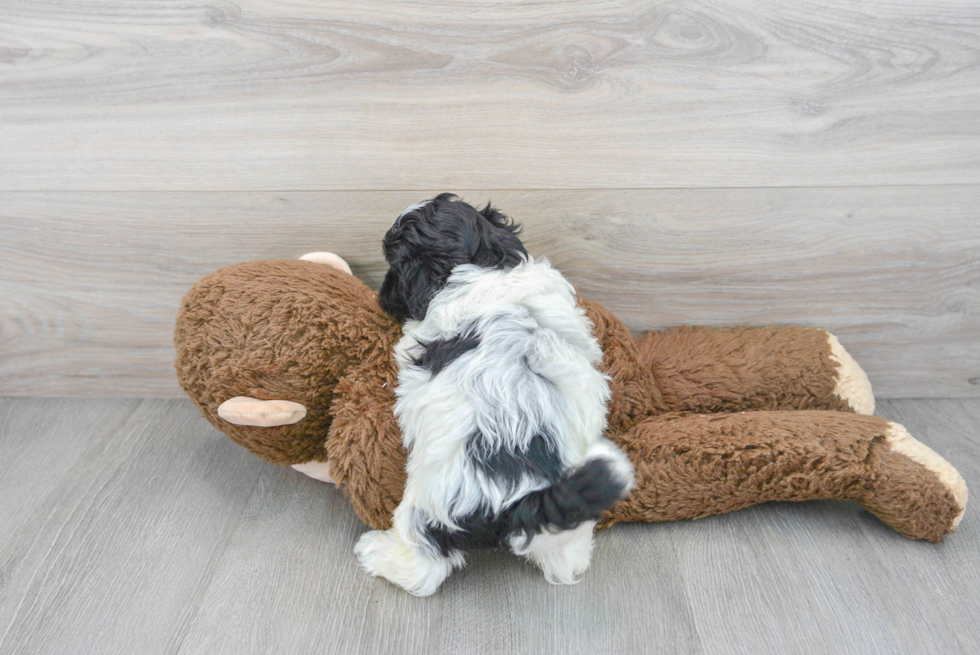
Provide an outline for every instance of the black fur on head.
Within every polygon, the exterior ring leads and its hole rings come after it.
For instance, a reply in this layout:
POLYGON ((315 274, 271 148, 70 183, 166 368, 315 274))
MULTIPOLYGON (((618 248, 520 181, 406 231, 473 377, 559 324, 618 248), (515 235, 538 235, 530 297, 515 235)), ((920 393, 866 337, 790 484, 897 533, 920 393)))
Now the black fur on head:
POLYGON ((489 204, 480 211, 452 194, 444 193, 425 203, 415 206, 398 218, 384 237, 383 246, 385 258, 390 266, 378 295, 380 307, 400 321, 424 318, 429 302, 445 285, 453 269, 461 264, 473 264, 484 268, 506 269, 517 265, 527 257, 527 252, 518 237, 521 228, 489 204))

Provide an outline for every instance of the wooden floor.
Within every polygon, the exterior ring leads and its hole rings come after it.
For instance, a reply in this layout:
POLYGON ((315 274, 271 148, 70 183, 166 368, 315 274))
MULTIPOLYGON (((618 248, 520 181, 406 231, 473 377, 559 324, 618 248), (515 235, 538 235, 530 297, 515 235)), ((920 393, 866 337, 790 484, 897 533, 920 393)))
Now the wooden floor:
MULTIPOLYGON (((351 550, 363 527, 338 489, 257 459, 208 426, 187 400, 8 399, 0 401, 0 637, 0 654, 20 654, 425 653, 907 653, 980 653, 980 514, 971 504, 958 532, 939 545, 905 540, 855 504, 831 502, 775 503, 694 522, 624 525, 599 534, 593 568, 577 587, 553 587, 532 567, 502 553, 479 553, 434 596, 420 600, 358 570, 351 550)), ((882 401, 878 413, 901 422, 956 465, 974 490, 980 480, 980 400, 882 401)))

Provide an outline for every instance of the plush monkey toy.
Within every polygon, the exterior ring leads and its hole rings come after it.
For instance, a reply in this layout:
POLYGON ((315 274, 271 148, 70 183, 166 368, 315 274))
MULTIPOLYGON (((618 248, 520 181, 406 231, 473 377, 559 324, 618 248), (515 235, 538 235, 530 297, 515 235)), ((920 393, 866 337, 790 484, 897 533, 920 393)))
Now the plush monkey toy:
MULTIPOLYGON (((820 329, 797 327, 714 329, 686 327, 647 333, 634 340, 622 322, 601 305, 580 298, 604 352, 603 369, 612 379, 607 434, 632 458, 638 483, 630 495, 603 516, 600 528, 622 521, 662 521, 700 518, 771 500, 843 499, 856 501, 906 537, 938 541, 956 527, 968 501, 965 481, 951 465, 896 423, 872 415, 875 403, 867 376, 834 336, 820 329)), ((392 348, 401 336, 400 326, 380 309, 373 291, 353 276, 343 259, 330 253, 312 253, 298 260, 258 261, 229 266, 203 278, 184 297, 175 327, 176 365, 179 382, 211 424, 260 457, 341 486, 359 515, 373 529, 387 529, 404 488, 406 456, 393 410, 397 372, 392 348)))

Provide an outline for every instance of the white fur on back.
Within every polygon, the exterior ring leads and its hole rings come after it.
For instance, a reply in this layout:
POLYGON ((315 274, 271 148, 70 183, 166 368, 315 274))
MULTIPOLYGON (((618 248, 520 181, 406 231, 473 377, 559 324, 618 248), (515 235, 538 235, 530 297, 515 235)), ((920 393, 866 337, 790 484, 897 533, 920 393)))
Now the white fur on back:
POLYGON ((537 435, 550 434, 567 469, 582 464, 590 447, 602 438, 609 391, 607 380, 596 368, 603 355, 583 309, 577 304, 572 286, 545 260, 529 260, 511 270, 499 271, 465 265, 455 268, 446 287, 433 298, 423 321, 408 321, 395 351, 399 372, 395 410, 409 454, 405 496, 395 515, 395 524, 405 535, 418 534, 417 509, 446 526, 456 526, 453 520, 488 507, 496 513, 530 492, 548 486, 547 480, 525 477, 516 489, 489 478, 467 457, 467 441, 478 431, 496 446, 526 446, 537 435), (450 339, 470 330, 481 340, 478 347, 459 356, 436 375, 413 362, 425 343, 450 339))

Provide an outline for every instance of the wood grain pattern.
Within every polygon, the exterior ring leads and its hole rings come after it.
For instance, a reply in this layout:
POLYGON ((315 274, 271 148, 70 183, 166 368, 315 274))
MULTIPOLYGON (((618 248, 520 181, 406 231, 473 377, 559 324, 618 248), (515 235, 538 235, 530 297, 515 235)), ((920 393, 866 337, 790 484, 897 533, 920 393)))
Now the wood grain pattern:
POLYGON ((274 465, 265 465, 260 480, 227 547, 226 554, 181 645, 180 653, 361 653, 434 652, 431 637, 438 632, 442 612, 439 598, 418 604, 413 597, 378 587, 370 577, 362 575, 352 552, 354 541, 366 530, 339 489, 274 465))
MULTIPOLYGON (((107 432, 115 432, 131 417, 140 401, 95 401, 80 404, 64 398, 32 404, 26 401, 18 405, 0 402, 0 432, 4 454, 0 459, 0 475, 4 496, 0 508, 0 545, 34 518, 42 505, 97 439, 98 431, 91 427, 82 431, 76 431, 77 425, 98 426, 107 432), (33 408, 46 410, 32 413, 28 409, 33 408)), ((0 571, 10 571, 10 560, 5 558, 0 571)), ((0 625, 6 625, 5 617, 0 613, 0 625)), ((12 554, 6 551, 6 558, 12 554)))
MULTIPOLYGON (((351 551, 363 528, 339 490, 252 457, 207 425, 189 401, 0 399, 0 449, 25 453, 0 462, 0 573, 0 655, 28 653, 218 655, 226 653, 314 653, 472 654, 638 652, 765 654, 770 653, 972 653, 980 650, 974 607, 980 602, 980 513, 970 504, 958 531, 939 545, 905 540, 855 504, 826 501, 770 504, 692 522, 620 525, 598 535, 593 567, 577 587, 551 587, 536 569, 502 553, 478 553, 431 598, 417 599, 359 570, 351 551), (48 478, 26 495, 20 489, 38 470, 37 454, 64 453, 64 464, 53 459, 48 478)), ((877 413, 898 421, 957 466, 971 487, 980 482, 980 399, 884 401, 877 413)))
POLYGON ((10 190, 303 190, 473 188, 627 188, 980 183, 980 4, 958 0, 884 1, 867 5, 839 0, 656 2, 553 2, 230 0, 208 3, 5 0, 0 14, 0 188, 10 190))
MULTIPOLYGON (((911 188, 575 191, 461 191, 474 204, 490 199, 525 224, 525 239, 532 254, 548 256, 585 295, 614 309, 635 332, 673 325, 798 324, 818 326, 834 331, 867 370, 880 397, 951 397, 980 395, 980 220, 980 185, 911 188)), ((0 394, 11 396, 58 395, 180 396, 172 368, 172 324, 180 298, 196 279, 222 266, 251 259, 293 258, 312 250, 333 250, 347 258, 357 276, 377 287, 385 270, 379 243, 394 215, 432 192, 213 193, 6 193, 0 195, 0 394)))
MULTIPOLYGON (((34 399, 0 404, 6 413, 30 425, 26 434, 4 421, 1 438, 4 449, 16 449, 17 441, 29 436, 50 458, 52 468, 59 468, 64 433, 87 447, 68 469, 60 471, 58 485, 36 500, 27 520, 0 530, 0 570, 4 571, 0 601, 0 653, 173 653, 197 608, 203 591, 256 482, 261 466, 258 460, 206 426, 194 408, 172 402, 86 400, 79 402, 34 399), (92 406, 108 420, 99 420, 92 406)), ((15 476, 0 478, 0 497, 5 508, 17 500, 17 479, 45 473, 45 465, 23 459, 14 463, 15 476)))

